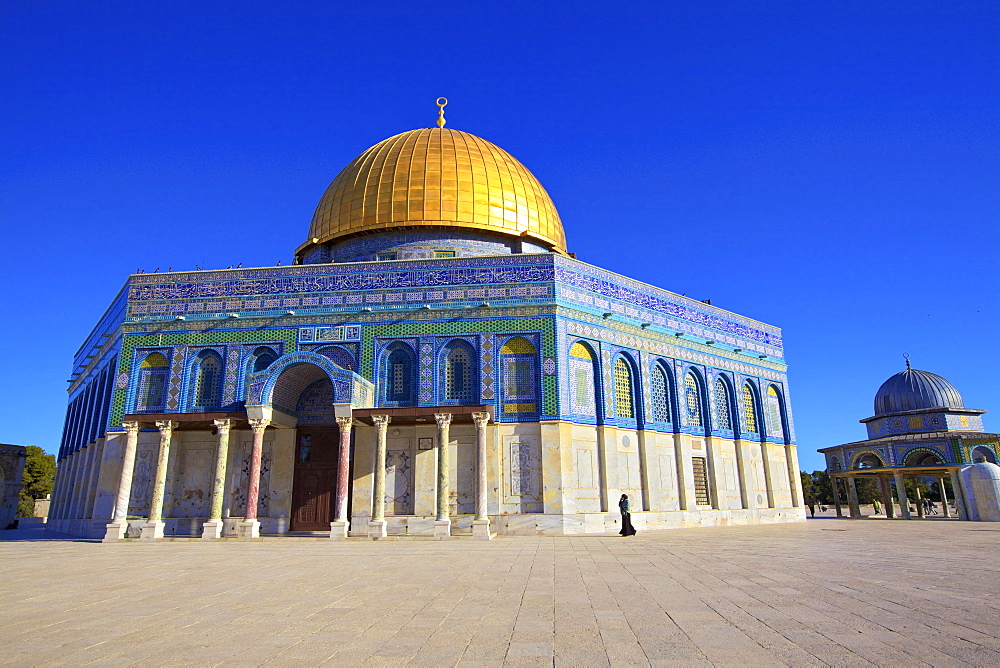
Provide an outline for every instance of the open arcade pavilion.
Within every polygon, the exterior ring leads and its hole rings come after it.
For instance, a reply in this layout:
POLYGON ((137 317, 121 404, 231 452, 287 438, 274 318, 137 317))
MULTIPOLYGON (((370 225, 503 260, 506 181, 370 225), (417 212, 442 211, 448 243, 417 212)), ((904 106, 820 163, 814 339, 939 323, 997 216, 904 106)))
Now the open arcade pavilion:
MULTIPOLYGON (((984 432, 982 416, 986 410, 966 408, 959 392, 949 381, 935 374, 911 368, 908 359, 905 370, 893 375, 881 385, 874 399, 874 415, 860 421, 867 425, 868 439, 822 449, 832 481, 837 515, 842 517, 841 484, 845 486, 850 518, 862 518, 856 485, 858 479, 872 479, 877 481, 882 504, 888 517, 894 517, 894 497, 903 518, 911 520, 911 500, 920 519, 926 515, 919 485, 913 486, 916 498, 908 498, 904 480, 908 478, 932 482, 938 486, 944 516, 950 517, 946 479, 951 482, 956 510, 960 519, 977 519, 979 515, 969 468, 980 463, 997 464, 1000 447, 1000 434, 984 432)), ((984 494, 979 503, 996 505, 995 495, 984 494)))
POLYGON ((805 520, 780 329, 589 265, 570 254, 557 209, 539 181, 512 155, 478 136, 444 127, 443 98, 437 127, 412 130, 380 141, 349 163, 326 189, 291 266, 131 274, 75 357, 49 528, 107 540, 329 532, 331 537, 403 535, 579 534, 617 530, 619 495, 629 494, 637 528, 785 522, 805 520))

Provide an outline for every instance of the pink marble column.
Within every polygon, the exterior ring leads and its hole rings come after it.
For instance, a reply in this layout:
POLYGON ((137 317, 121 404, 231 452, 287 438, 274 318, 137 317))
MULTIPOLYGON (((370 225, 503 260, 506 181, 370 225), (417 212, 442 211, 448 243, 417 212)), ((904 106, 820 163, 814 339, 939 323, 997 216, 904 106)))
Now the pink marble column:
POLYGON ((122 457, 122 464, 112 522, 108 524, 103 542, 113 542, 124 539, 127 529, 127 519, 137 447, 137 439, 140 427, 140 423, 133 421, 122 423, 126 436, 122 457))
POLYGON ((240 523, 238 530, 238 536, 242 538, 260 538, 260 523, 257 518, 257 509, 259 497, 261 465, 264 435, 266 429, 271 420, 250 418, 248 421, 253 432, 253 442, 251 452, 244 521, 240 523))
POLYGON ((334 519, 331 523, 331 539, 347 538, 350 522, 347 516, 350 458, 350 440, 353 417, 349 416, 339 416, 336 418, 340 431, 340 439, 338 455, 338 466, 334 502, 334 519))

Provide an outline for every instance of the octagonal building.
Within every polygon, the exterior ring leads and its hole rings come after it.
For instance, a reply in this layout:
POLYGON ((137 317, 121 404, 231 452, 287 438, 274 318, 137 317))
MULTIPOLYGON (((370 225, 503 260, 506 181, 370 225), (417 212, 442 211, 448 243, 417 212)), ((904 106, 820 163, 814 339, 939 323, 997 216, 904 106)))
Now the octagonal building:
POLYGON ((106 539, 328 534, 332 537, 402 535, 582 534, 618 531, 620 496, 627 493, 637 529, 801 521, 805 519, 780 329, 579 261, 569 251, 557 208, 537 178, 505 150, 477 136, 441 127, 411 130, 381 141, 347 164, 323 194, 292 266, 132 274, 75 357, 49 527, 57 531, 106 539))

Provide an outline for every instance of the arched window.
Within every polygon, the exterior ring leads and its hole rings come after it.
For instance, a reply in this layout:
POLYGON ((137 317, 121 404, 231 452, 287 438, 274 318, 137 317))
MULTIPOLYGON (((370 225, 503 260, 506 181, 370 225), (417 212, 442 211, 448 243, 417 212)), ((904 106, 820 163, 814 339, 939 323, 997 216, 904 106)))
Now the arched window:
POLYGON ((255 350, 253 354, 252 371, 255 372, 259 372, 266 369, 277 359, 277 355, 269 348, 262 347, 255 350))
POLYGON ((997 455, 992 449, 986 446, 976 446, 971 452, 971 458, 973 463, 979 463, 986 462, 996 464, 997 462, 997 455))
POLYGON ((614 377, 615 397, 616 417, 626 419, 635 419, 635 414, 633 400, 632 375, 628 364, 623 358, 619 357, 616 361, 613 369, 614 377))
POLYGON ((169 363, 165 356, 159 353, 151 353, 143 361, 140 366, 140 381, 137 402, 137 410, 141 411, 158 412, 164 409, 167 378, 169 369, 169 363))
POLYGON ((195 386, 195 408, 218 408, 221 383, 222 364, 219 357, 213 353, 204 353, 198 365, 195 386))
POLYGON ((766 404, 768 419, 768 434, 777 439, 784 439, 784 429, 783 425, 784 409, 779 392, 774 385, 770 385, 767 390, 766 397, 766 404))
POLYGON ((467 405, 475 403, 478 396, 476 385, 479 376, 473 365, 474 356, 470 348, 464 343, 455 341, 447 345, 444 352, 441 368, 444 395, 443 399, 445 403, 467 405))
POLYGON ((872 453, 863 453, 855 460, 854 469, 882 468, 885 466, 881 459, 876 455, 872 453))
POLYGON ((687 424, 690 426, 703 426, 702 411, 702 400, 699 382, 693 373, 689 372, 685 377, 685 403, 687 418, 687 424))
POLYGON ((571 346, 569 353, 570 390, 572 410, 574 414, 585 417, 596 418, 597 414, 596 388, 595 381, 595 358, 589 347, 578 341, 571 346))
POLYGON ((749 384, 744 384, 742 390, 742 409, 744 426, 747 433, 759 433, 757 404, 755 394, 749 384))
POLYGON ((390 346, 386 362, 384 377, 385 381, 384 392, 384 401, 399 405, 410 405, 414 403, 414 396, 415 384, 413 380, 414 363, 412 353, 405 344, 394 344, 390 346))
POLYGON ((513 413, 528 414, 537 412, 536 372, 537 366, 537 354, 535 346, 524 337, 516 336, 508 340, 500 349, 500 368, 502 380, 502 399, 503 413, 513 413))
POLYGON ((660 364, 656 364, 652 369, 651 378, 651 395, 653 420, 658 422, 671 423, 671 407, 670 384, 668 380, 666 372, 660 364))
POLYGON ((717 378, 715 382, 716 420, 716 428, 722 430, 732 430, 732 424, 730 406, 730 395, 725 382, 721 378, 717 378))

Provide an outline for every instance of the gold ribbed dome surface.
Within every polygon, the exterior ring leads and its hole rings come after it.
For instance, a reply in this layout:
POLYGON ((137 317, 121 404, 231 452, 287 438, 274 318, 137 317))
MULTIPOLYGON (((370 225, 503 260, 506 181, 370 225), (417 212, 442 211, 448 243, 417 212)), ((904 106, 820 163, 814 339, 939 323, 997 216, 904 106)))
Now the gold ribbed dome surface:
POLYGON ((364 232, 431 226, 467 228, 529 238, 565 254, 565 235, 558 213, 551 199, 535 176, 516 159, 500 147, 470 133, 444 128, 427 128, 408 131, 386 139, 366 150, 343 169, 325 191, 313 216, 307 246, 364 232))

